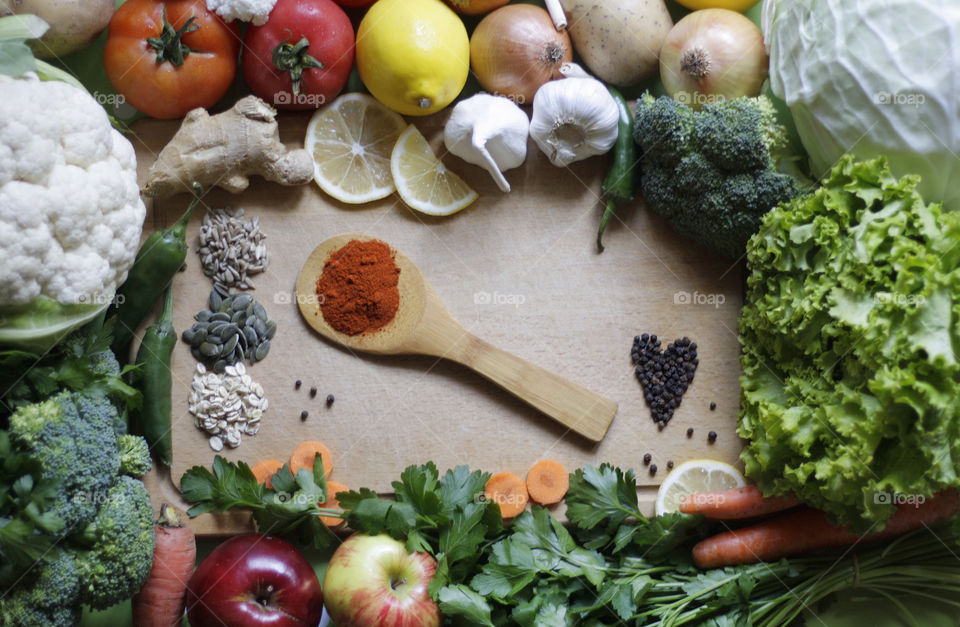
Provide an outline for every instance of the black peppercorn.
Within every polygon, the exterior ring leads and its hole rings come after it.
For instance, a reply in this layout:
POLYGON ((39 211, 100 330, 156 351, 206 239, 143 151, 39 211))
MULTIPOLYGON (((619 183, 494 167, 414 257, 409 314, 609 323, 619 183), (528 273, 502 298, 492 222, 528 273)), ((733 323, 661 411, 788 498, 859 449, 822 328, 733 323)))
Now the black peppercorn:
POLYGON ((651 411, 652 418, 662 430, 680 404, 682 397, 693 380, 698 361, 696 349, 697 345, 687 337, 677 339, 664 350, 660 349, 661 343, 657 336, 645 333, 635 337, 631 351, 631 358, 635 366, 635 373, 644 391, 644 397, 651 411))
POLYGON ((333 394, 328 394, 326 398, 326 406, 328 407, 332 406, 335 400, 335 398, 333 394))
POLYGON ((717 406, 717 403, 715 402, 711 402, 709 407, 711 411, 715 411, 717 406))
POLYGON ((688 428, 686 434, 688 438, 692 437, 694 433, 694 429, 691 427, 692 428, 688 428))
POLYGON ((668 469, 672 469, 674 466, 674 462, 671 460, 670 459, 667 463, 667 467, 668 469))
POLYGON ((309 393, 311 398, 315 398, 317 394, 317 388, 315 387, 311 387, 309 393))
POLYGON ((714 431, 710 431, 708 435, 708 439, 710 443, 713 443, 717 438, 717 433, 714 431))
POLYGON ((300 389, 302 385, 302 381, 300 380, 296 380, 295 383, 295 389, 300 389))
POLYGON ((303 410, 300 415, 301 420, 304 421, 307 419, 309 414, 308 413, 306 410, 303 410))
POLYGON ((643 457, 643 461, 644 465, 649 465, 652 459, 652 455, 650 453, 646 453, 643 457))
POLYGON ((649 468, 649 473, 652 475, 656 474, 658 469, 656 464, 652 464, 649 468))

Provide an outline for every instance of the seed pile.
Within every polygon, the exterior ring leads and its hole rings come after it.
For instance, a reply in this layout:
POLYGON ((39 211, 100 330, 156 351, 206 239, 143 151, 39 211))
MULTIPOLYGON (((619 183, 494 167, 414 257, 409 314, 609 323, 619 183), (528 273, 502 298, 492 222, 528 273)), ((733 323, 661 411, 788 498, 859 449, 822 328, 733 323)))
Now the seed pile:
POLYGON ((227 366, 223 375, 209 372, 202 363, 197 365, 192 384, 192 389, 189 399, 189 411, 195 416, 195 426, 210 435, 209 444, 214 451, 221 451, 225 444, 234 449, 240 445, 242 435, 255 435, 259 432, 262 417, 269 404, 262 387, 247 374, 242 362, 234 366, 227 366))
POLYGON ((228 208, 210 209, 205 215, 200 228, 198 253, 205 275, 212 278, 215 287, 220 287, 225 294, 232 286, 243 290, 255 288, 248 276, 265 271, 269 264, 269 258, 264 241, 267 236, 259 229, 259 218, 255 217, 249 221, 243 219, 244 210, 228 208))
POLYGON ((194 317, 196 321, 192 327, 183 332, 182 339, 191 345, 191 351, 194 357, 218 373, 223 373, 227 367, 241 362, 246 358, 252 363, 263 360, 269 352, 270 342, 277 330, 277 323, 269 319, 264 307, 249 294, 225 295, 215 288, 209 296, 209 309, 198 312, 194 317))
POLYGON ((669 421, 694 377, 699 361, 697 357, 697 345, 688 338, 677 339, 667 347, 665 351, 661 351, 661 344, 656 335, 643 334, 635 337, 631 354, 635 369, 635 373, 643 388, 646 401, 651 410, 653 420, 662 428, 669 421))

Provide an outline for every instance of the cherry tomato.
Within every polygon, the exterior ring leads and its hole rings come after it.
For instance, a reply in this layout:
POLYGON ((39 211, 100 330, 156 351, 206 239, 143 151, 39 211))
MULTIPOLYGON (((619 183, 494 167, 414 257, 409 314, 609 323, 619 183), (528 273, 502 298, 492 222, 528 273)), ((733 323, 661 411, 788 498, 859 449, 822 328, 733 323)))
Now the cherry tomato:
POLYGON ((278 108, 294 110, 316 109, 337 96, 345 85, 353 65, 355 37, 352 25, 344 11, 331 0, 278 0, 265 25, 249 27, 244 40, 244 49, 241 62, 244 76, 253 93, 278 108))

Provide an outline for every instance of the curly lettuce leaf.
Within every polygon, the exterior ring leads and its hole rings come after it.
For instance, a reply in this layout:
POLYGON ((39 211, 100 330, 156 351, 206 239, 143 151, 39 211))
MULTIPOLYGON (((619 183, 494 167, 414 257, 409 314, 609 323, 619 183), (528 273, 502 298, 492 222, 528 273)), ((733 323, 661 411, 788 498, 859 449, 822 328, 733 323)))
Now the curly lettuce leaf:
POLYGON ((791 201, 770 212, 749 245, 746 304, 740 318, 742 356, 740 435, 749 441, 741 456, 748 473, 766 493, 795 492, 803 501, 827 511, 837 521, 860 529, 883 524, 894 510, 895 495, 928 497, 944 487, 960 485, 960 323, 960 214, 943 212, 938 204, 925 204, 916 191, 918 177, 893 178, 883 157, 862 163, 847 157, 838 164, 815 193, 791 201))

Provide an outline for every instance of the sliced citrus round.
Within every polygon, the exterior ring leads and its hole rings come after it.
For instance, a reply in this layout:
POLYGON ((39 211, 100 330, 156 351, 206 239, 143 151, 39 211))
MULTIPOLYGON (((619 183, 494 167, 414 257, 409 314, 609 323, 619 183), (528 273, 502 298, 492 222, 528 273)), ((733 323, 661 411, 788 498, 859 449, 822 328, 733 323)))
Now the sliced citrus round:
POLYGON ((425 214, 444 216, 458 212, 473 203, 479 195, 458 176, 449 170, 436 156, 430 147, 426 139, 415 126, 410 125, 398 138, 390 159, 390 167, 399 195, 408 206, 425 214))
POLYGON ((735 467, 723 462, 711 460, 690 460, 680 464, 673 469, 659 487, 656 504, 656 514, 661 515, 678 511, 681 502, 689 495, 700 492, 718 492, 745 486, 746 482, 743 476, 735 467))
POLYGON ((313 114, 307 128, 305 147, 313 157, 315 180, 326 193, 342 202, 356 204, 368 202, 386 197, 395 190, 390 168, 390 156, 397 139, 406 127, 404 119, 366 94, 351 93, 339 97, 327 106, 313 114))

